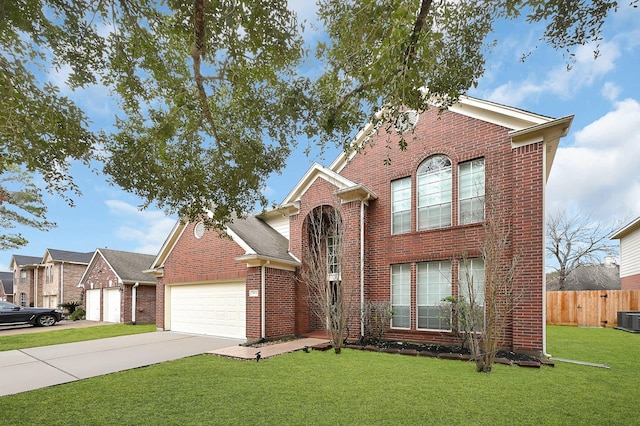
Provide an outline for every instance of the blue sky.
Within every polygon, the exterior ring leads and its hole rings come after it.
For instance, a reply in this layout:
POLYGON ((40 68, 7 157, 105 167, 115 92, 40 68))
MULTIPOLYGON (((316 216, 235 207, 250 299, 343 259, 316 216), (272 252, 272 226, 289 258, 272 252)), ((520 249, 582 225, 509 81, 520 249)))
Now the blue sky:
MULTIPOLYGON (((488 59, 488 70, 477 88, 470 91, 469 95, 557 118, 575 114, 569 136, 563 139, 552 168, 547 188, 547 210, 584 214, 604 223, 627 222, 640 215, 640 27, 640 11, 623 5, 619 12, 607 19, 600 47, 600 57, 594 61, 594 45, 578 48, 572 69, 568 71, 562 53, 547 48, 538 39, 541 29, 518 21, 500 25, 495 35, 499 43, 488 59), (524 63, 520 62, 520 56, 533 48, 533 53, 524 63)), ((139 211, 140 199, 108 184, 104 177, 89 172, 84 166, 74 165, 72 172, 84 195, 74 198, 75 207, 70 207, 58 196, 45 194, 49 220, 57 223, 58 227, 47 232, 17 228, 29 241, 28 246, 0 253, 0 271, 7 271, 12 254, 43 256, 47 248, 86 252, 105 247, 117 250, 156 254, 177 219, 153 208, 139 211)), ((338 154, 337 149, 329 149, 322 158, 302 154, 307 141, 301 141, 297 152, 292 155, 281 175, 270 176, 264 193, 273 201, 280 202, 315 160, 327 166, 338 154)), ((109 127, 118 108, 104 88, 94 87, 76 93, 69 93, 92 119, 95 127, 109 127)), ((310 0, 289 0, 301 18, 314 21, 315 8, 310 0)), ((66 77, 64 71, 48 74, 51 81, 63 84, 66 77)), ((319 35, 309 32, 308 39, 319 35)))

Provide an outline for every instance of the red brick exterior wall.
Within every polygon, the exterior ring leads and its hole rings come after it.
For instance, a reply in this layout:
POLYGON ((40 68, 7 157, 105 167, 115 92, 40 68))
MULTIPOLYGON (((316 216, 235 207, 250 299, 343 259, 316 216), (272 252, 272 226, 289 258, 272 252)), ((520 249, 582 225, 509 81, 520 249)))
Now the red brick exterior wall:
MULTIPOLYGON (((99 255, 95 261, 89 268, 82 283, 83 287, 82 290, 83 308, 87 310, 85 293, 87 290, 96 289, 105 289, 121 287, 120 310, 120 323, 125 323, 127 324, 132 322, 132 293, 133 283, 126 283, 121 285, 118 281, 118 277, 105 260, 99 255)), ((141 284, 137 287, 136 304, 136 324, 150 324, 156 322, 156 289, 154 285, 145 284, 141 284)), ((100 308, 100 320, 104 319, 103 305, 104 297, 104 292, 102 290, 100 308)))
MULTIPOLYGON (((375 301, 390 301, 390 265, 405 263, 411 265, 411 329, 388 329, 385 338, 449 344, 459 344, 458 338, 450 332, 416 330, 416 263, 428 261, 452 261, 452 290, 457 296, 458 261, 464 257, 479 257, 483 236, 483 224, 458 225, 458 164, 484 157, 486 194, 498 194, 501 204, 512 209, 513 250, 521 259, 516 286, 520 301, 512 316, 513 321, 506 331, 503 345, 521 351, 542 352, 542 287, 544 246, 543 237, 543 145, 539 143, 512 150, 509 129, 451 112, 433 109, 422 114, 415 132, 407 135, 408 147, 405 152, 397 148, 399 136, 383 133, 373 136, 363 154, 356 155, 340 173, 354 182, 365 185, 379 197, 363 208, 360 200, 342 204, 335 194, 336 186, 321 178, 312 183, 300 199, 299 213, 290 217, 290 252, 300 260, 306 240, 305 221, 312 210, 322 206, 332 206, 340 212, 344 227, 345 261, 343 269, 343 284, 355 310, 349 328, 352 339, 360 334, 359 304, 360 300, 360 214, 364 213, 364 278, 365 299, 375 301), (422 161, 435 154, 444 154, 452 160, 452 226, 433 230, 416 231, 416 172, 422 161), (411 176, 412 189, 411 232, 391 236, 391 180, 411 176), (383 165, 389 154, 391 165, 383 165)), ((261 267, 248 268, 234 259, 244 251, 230 239, 222 239, 209 230, 201 240, 195 239, 190 223, 165 263, 164 277, 159 279, 156 289, 158 304, 156 319, 158 327, 164 327, 164 285, 179 282, 196 282, 240 278, 246 278, 247 339, 261 337, 260 309, 261 267), (258 297, 249 297, 250 290, 258 290, 258 297)), ((266 337, 299 334, 322 328, 322 321, 312 318, 308 304, 307 291, 297 274, 266 267, 266 337)))
POLYGON ((633 275, 625 277, 621 277, 621 289, 624 290, 640 290, 640 274, 635 274, 637 275, 633 275))
MULTIPOLYGON (((141 285, 136 288, 136 313, 135 324, 152 324, 156 322, 156 289, 154 285, 141 285)), ((121 322, 129 324, 133 322, 132 313, 132 296, 133 284, 126 284, 122 293, 121 308, 121 322)))
MULTIPOLYGON (((378 195, 378 199, 370 204, 367 215, 365 251, 366 255, 365 282, 367 300, 390 301, 390 269, 392 264, 405 263, 411 264, 411 323, 411 330, 388 330, 385 338, 427 341, 438 343, 456 343, 457 339, 451 333, 419 331, 415 328, 416 307, 415 303, 416 263, 425 261, 452 260, 454 292, 457 284, 457 262, 465 253, 469 257, 478 256, 483 233, 482 224, 458 225, 458 164, 481 157, 485 159, 487 194, 496 193, 508 200, 513 200, 514 216, 514 247, 524 259, 517 285, 525 292, 524 302, 514 314, 513 330, 508 330, 504 344, 518 350, 542 351, 542 272, 543 238, 542 215, 543 173, 541 144, 512 150, 508 129, 447 111, 438 115, 436 108, 422 114, 415 132, 406 136, 409 144, 406 152, 396 148, 399 136, 383 134, 374 136, 364 155, 356 155, 340 174, 357 183, 362 183, 378 195), (452 212, 453 226, 434 230, 416 231, 416 170, 427 157, 436 154, 445 154, 452 160, 452 212), (391 235, 391 181, 403 177, 412 177, 412 207, 411 232, 399 235, 391 235), (391 165, 382 165, 387 155, 391 156, 391 165), (385 148, 387 144, 392 147, 391 151, 385 148)), ((321 194, 311 191, 305 195, 304 200, 322 198, 321 194)), ((299 217, 304 217, 307 211, 302 203, 299 217)), ((292 230, 292 249, 298 235, 292 230)))

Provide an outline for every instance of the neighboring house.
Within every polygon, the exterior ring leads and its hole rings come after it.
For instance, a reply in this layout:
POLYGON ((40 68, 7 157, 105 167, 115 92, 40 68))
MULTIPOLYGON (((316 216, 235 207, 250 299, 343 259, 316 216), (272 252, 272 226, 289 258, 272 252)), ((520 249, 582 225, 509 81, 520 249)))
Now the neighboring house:
POLYGON ((81 291, 77 285, 91 258, 92 253, 84 253, 53 249, 47 249, 43 257, 14 255, 10 265, 14 275, 14 291, 16 303, 25 306, 57 308, 62 303, 81 302, 81 291))
POLYGON ((79 281, 78 288, 84 292, 84 305, 87 320, 112 322, 117 323, 155 323, 156 311, 156 281, 154 276, 143 272, 149 268, 156 256, 152 255, 105 249, 97 249, 93 255, 86 270, 79 281))
POLYGON ((4 301, 13 302, 13 272, 0 272, 0 300, 4 301))
POLYGON ((624 290, 635 290, 640 289, 640 216, 630 223, 623 227, 612 235, 610 239, 616 239, 620 241, 620 270, 621 288, 624 290))
MULTIPOLYGON (((359 313, 367 301, 390 302, 395 313, 384 338, 459 345, 459 337, 451 331, 451 320, 443 317, 442 298, 457 295, 461 260, 470 259, 473 282, 483 283, 484 271, 480 248, 483 239, 484 197, 494 197, 503 209, 512 212, 512 253, 521 257, 514 285, 519 300, 509 318, 502 345, 513 350, 541 354, 545 349, 543 303, 545 299, 544 258, 544 189, 560 138, 567 134, 573 117, 555 119, 468 97, 440 114, 435 107, 413 118, 414 131, 403 133, 408 143, 407 150, 396 149, 400 136, 365 126, 352 143, 365 151, 341 154, 328 168, 314 163, 277 208, 231 222, 223 238, 200 223, 177 223, 150 267, 158 275, 156 324, 161 329, 250 339, 269 338, 323 331, 326 325, 312 314, 300 269, 304 267, 303 248, 309 245, 308 222, 312 211, 337 211, 343 221, 345 268, 340 272, 326 271, 332 286, 343 286, 356 309, 349 325, 350 338, 357 338, 365 331, 359 313), (392 163, 383 165, 390 154, 392 163)), ((324 250, 332 252, 333 236, 326 237, 324 250)))
POLYGON ((42 307, 57 308, 59 304, 73 302, 81 302, 81 290, 77 286, 81 277, 85 272, 93 253, 84 253, 52 249, 47 249, 43 258, 40 269, 44 275, 42 290, 42 307))
POLYGON ((13 255, 10 264, 10 268, 13 272, 14 294, 14 303, 24 307, 35 307, 42 306, 35 301, 42 300, 42 291, 40 282, 38 280, 39 276, 38 269, 42 261, 42 257, 27 256, 19 255, 13 255))
MULTIPOLYGON (((565 291, 571 291, 596 290, 621 290, 620 268, 612 257, 607 257, 604 264, 596 265, 584 265, 580 266, 571 272, 565 281, 565 291)), ((556 292, 559 288, 559 282, 557 278, 547 279, 547 290, 556 292)))

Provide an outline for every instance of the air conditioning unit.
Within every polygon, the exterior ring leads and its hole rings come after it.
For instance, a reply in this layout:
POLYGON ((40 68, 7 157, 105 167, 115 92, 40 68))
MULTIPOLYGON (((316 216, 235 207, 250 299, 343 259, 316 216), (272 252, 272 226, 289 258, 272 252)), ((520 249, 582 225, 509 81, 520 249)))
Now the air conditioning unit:
POLYGON ((618 311, 617 316, 618 321, 618 325, 616 328, 627 331, 636 333, 640 333, 640 311, 618 311))

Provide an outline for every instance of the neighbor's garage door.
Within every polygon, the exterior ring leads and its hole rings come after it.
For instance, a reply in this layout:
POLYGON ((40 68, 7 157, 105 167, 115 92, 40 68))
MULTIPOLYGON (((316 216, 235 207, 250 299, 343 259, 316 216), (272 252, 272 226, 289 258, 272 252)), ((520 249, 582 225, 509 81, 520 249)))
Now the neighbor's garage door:
POLYGON ((175 285, 170 287, 170 330, 183 332, 246 339, 246 313, 245 282, 236 282, 234 283, 226 283, 191 285, 175 285))
POLYGON ((104 289, 103 310, 103 321, 108 322, 116 323, 120 323, 120 315, 121 311, 120 307, 121 299, 121 294, 119 288, 111 288, 109 289, 104 289))
POLYGON ((86 319, 93 321, 101 321, 100 315, 101 297, 101 289, 94 289, 92 290, 87 290, 85 295, 86 299, 86 319))

